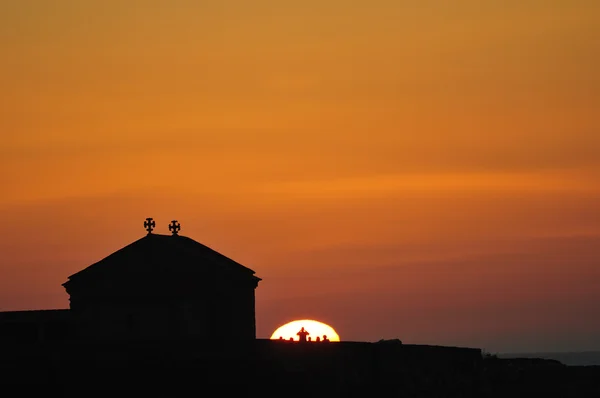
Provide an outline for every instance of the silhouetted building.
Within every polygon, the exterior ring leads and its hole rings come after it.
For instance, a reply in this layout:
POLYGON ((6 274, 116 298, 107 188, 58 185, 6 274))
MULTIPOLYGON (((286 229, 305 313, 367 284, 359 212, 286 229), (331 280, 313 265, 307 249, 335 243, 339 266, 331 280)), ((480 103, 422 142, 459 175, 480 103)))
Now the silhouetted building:
POLYGON ((255 339, 255 289, 260 279, 254 275, 254 271, 194 240, 177 234, 178 227, 171 236, 151 233, 90 266, 70 276, 63 285, 70 296, 70 308, 78 334, 87 337, 110 337, 157 338, 171 337, 246 340, 255 339))
POLYGON ((154 220, 147 219, 144 225, 148 232, 146 236, 128 245, 69 277, 63 285, 70 296, 70 310, 16 311, 0 313, 0 336, 22 340, 54 340, 62 336, 87 339, 151 339, 196 338, 214 340, 252 340, 256 339, 255 314, 255 289, 261 279, 255 276, 254 271, 194 240, 178 234, 180 227, 176 220, 169 225, 172 235, 153 234, 154 220))

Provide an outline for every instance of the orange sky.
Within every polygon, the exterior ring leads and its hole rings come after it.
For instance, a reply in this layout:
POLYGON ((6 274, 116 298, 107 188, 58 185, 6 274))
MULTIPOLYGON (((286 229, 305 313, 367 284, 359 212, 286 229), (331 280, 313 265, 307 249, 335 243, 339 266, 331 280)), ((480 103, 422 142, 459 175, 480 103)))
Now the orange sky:
POLYGON ((0 146, 0 310, 67 307, 67 296, 60 284, 71 274, 144 235, 143 219, 154 216, 162 234, 171 218, 181 221, 183 233, 254 269, 263 280, 257 290, 257 333, 268 338, 277 326, 294 319, 314 318, 332 325, 344 340, 399 338, 405 342, 473 346, 492 351, 600 349, 600 13, 600 2, 593 0, 505 0, 341 1, 305 0, 301 2, 222 0, 216 1, 26 0, 0 3, 0 131, 3 137, 0 146))

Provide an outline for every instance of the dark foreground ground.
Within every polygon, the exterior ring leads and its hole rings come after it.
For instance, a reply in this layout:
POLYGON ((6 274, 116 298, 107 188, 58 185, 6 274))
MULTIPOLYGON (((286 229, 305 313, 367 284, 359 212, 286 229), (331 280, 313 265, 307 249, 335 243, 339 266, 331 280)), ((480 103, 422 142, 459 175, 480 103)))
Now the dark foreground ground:
POLYGON ((399 342, 359 343, 312 343, 302 344, 258 339, 254 344, 224 344, 188 341, 168 342, 79 342, 27 345, 1 345, 0 374, 1 391, 10 391, 6 396, 38 394, 83 397, 109 394, 113 396, 154 396, 167 397, 199 395, 216 396, 244 395, 249 396, 318 397, 600 397, 600 367, 572 367, 550 360, 482 358, 479 349, 414 345, 404 345, 399 342))
POLYGON ((488 358, 483 361, 483 373, 482 377, 485 395, 487 397, 600 397, 600 366, 567 366, 557 361, 540 359, 506 359, 488 358))

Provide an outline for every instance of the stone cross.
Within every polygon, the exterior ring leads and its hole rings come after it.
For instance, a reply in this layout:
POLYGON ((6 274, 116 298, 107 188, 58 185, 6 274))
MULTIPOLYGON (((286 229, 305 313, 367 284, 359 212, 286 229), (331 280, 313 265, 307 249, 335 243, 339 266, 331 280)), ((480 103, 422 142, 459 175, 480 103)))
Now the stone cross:
POLYGON ((176 236, 181 228, 180 224, 176 221, 178 220, 173 220, 172 220, 170 225, 169 223, 169 230, 172 232, 173 236, 176 236))
POLYGON ((144 222, 144 228, 147 230, 148 234, 151 234, 155 226, 155 221, 152 219, 154 218, 148 217, 144 222))

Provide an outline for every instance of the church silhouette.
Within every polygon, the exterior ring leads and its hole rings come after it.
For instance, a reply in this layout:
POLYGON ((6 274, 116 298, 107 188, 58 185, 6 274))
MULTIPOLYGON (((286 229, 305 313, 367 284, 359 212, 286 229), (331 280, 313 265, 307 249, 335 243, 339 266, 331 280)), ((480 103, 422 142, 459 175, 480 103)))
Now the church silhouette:
POLYGON ((260 280, 252 270, 192 239, 178 234, 180 224, 174 221, 169 225, 174 232, 171 236, 154 234, 150 228, 147 235, 92 265, 70 276, 63 285, 70 296, 70 307, 77 332, 80 336, 91 337, 176 338, 232 339, 251 340, 256 339, 255 316, 255 290, 260 280))
POLYGON ((70 338, 93 339, 166 339, 189 338, 250 341, 256 339, 255 308, 255 290, 260 280, 251 269, 188 237, 179 235, 181 226, 175 219, 169 224, 170 236, 152 233, 156 224, 152 217, 144 221, 147 235, 70 276, 63 285, 69 296, 70 310, 15 311, 0 313, 0 338, 20 340, 70 338))

